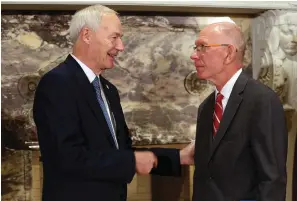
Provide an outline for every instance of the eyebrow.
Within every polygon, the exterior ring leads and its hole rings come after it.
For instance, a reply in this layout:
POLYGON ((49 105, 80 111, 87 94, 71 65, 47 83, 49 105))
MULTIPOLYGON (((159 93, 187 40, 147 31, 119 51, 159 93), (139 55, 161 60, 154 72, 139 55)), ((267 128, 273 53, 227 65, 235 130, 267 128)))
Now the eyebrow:
POLYGON ((199 39, 195 41, 195 45, 201 44, 199 45, 204 44, 202 45, 208 44, 206 42, 200 39, 199 39))
POLYGON ((120 37, 124 37, 122 36, 124 35, 118 32, 114 32, 112 35, 114 34, 120 37))

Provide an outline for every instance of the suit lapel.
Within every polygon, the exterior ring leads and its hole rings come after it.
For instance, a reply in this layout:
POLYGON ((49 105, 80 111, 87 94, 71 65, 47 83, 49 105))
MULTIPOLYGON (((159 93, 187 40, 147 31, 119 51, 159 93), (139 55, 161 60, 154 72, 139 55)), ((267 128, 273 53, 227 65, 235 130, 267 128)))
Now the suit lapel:
POLYGON ((111 114, 111 116, 113 123, 118 144, 120 149, 126 145, 123 144, 123 139, 120 139, 124 136, 122 135, 119 134, 121 133, 119 129, 124 125, 120 124, 121 121, 122 123, 120 114, 121 113, 119 108, 120 106, 120 101, 117 94, 118 93, 110 84, 104 77, 100 76, 100 78, 105 95, 108 103, 111 114))
MULTIPOLYGON (((83 95, 87 101, 88 104, 90 108, 100 124, 102 128, 102 133, 108 134, 106 136, 111 144, 115 147, 117 147, 116 146, 113 139, 111 134, 107 123, 102 110, 96 98, 96 94, 95 90, 82 69, 79 65, 72 57, 73 56, 68 56, 66 60, 67 65, 71 66, 69 67, 73 69, 74 69, 74 73, 78 84, 79 90, 83 95)), ((98 135, 99 133, 101 131, 98 131, 98 135)))
MULTIPOLYGON (((212 145, 211 152, 209 160, 210 160, 213 155, 215 151, 218 147, 220 142, 226 133, 226 132, 230 125, 236 113, 237 112, 242 101, 242 93, 245 87, 248 80, 248 77, 243 73, 241 73, 236 82, 234 86, 232 91, 225 109, 224 112, 220 125, 215 138, 212 145)), ((214 101, 213 104, 215 104, 214 101)))
POLYGON ((109 108, 111 115, 110 113, 113 123, 112 121, 115 131, 116 131, 116 135, 118 134, 117 129, 116 116, 117 114, 115 108, 116 108, 115 104, 119 104, 115 102, 116 100, 112 91, 112 90, 111 86, 110 88, 106 80, 101 75, 100 78, 102 85, 104 93, 106 97, 109 108))

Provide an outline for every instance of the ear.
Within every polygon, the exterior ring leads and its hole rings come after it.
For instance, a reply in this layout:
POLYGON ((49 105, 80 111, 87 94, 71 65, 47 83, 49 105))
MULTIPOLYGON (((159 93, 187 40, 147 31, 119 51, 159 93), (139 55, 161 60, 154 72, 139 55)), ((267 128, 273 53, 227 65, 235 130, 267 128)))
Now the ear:
POLYGON ((236 56, 238 51, 236 47, 232 45, 229 45, 227 51, 227 56, 225 62, 227 64, 228 64, 232 62, 236 59, 236 56))
POLYGON ((84 27, 84 29, 83 27, 80 34, 82 39, 86 44, 90 44, 91 43, 92 33, 92 29, 91 31, 88 27, 84 27))

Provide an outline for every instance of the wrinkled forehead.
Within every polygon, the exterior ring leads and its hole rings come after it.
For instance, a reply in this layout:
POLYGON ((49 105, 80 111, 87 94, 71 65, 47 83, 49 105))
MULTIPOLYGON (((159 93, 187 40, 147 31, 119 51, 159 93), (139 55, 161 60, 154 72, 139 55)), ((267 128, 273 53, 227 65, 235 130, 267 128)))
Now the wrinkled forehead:
POLYGON ((222 35, 218 34, 219 33, 215 30, 204 29, 202 30, 201 30, 195 42, 196 45, 203 45, 210 44, 214 44, 218 43, 222 41, 222 35))
POLYGON ((106 31, 112 32, 116 32, 120 34, 122 34, 122 27, 121 22, 119 18, 116 14, 106 14, 102 16, 102 19, 99 27, 103 28, 106 31))

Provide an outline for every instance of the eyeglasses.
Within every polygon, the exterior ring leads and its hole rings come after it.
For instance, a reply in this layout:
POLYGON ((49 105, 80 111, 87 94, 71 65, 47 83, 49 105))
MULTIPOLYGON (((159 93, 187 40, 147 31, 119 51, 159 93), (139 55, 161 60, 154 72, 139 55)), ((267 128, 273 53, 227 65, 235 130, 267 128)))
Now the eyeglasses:
MULTIPOLYGON (((213 47, 224 46, 228 46, 231 44, 210 44, 206 45, 200 44, 202 45, 195 46, 193 47, 195 51, 200 52, 205 52, 207 47, 213 47)), ((236 50, 237 52, 237 49, 236 50)))

